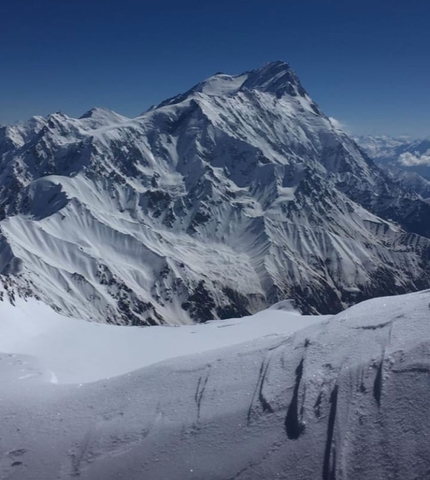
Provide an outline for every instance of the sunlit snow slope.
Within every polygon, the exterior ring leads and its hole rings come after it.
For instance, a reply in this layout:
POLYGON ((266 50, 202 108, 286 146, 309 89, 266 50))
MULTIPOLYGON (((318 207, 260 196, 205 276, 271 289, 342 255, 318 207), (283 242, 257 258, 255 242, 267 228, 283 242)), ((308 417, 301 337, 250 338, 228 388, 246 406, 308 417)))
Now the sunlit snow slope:
MULTIPOLYGON (((0 374, 1 388, 0 478, 7 480, 87 479, 176 480, 332 479, 347 480, 426 479, 430 470, 429 440, 430 320, 429 291, 402 296, 376 299, 359 304, 331 318, 315 318, 316 325, 294 332, 302 320, 304 327, 311 320, 293 313, 269 310, 251 318, 196 326, 164 327, 138 330, 143 347, 139 355, 128 333, 135 329, 102 325, 78 326, 74 332, 68 323, 60 318, 43 318, 47 308, 30 300, 27 307, 20 299, 16 308, 0 302, 1 351, 9 340, 9 353, 0 354, 0 374), (110 342, 113 359, 120 361, 128 346, 133 359, 120 376, 91 383, 55 384, 52 367, 61 373, 69 362, 69 376, 86 380, 80 355, 91 372, 98 360, 97 335, 103 343, 113 327, 118 334, 110 342), (49 354, 34 351, 33 341, 43 344, 47 323, 56 323, 58 331, 52 333, 61 343, 54 346, 56 363, 47 364, 49 354), (200 344, 200 353, 178 357, 178 350, 166 348, 174 337, 193 346, 200 344), (153 365, 154 349, 145 349, 154 335, 167 360, 153 365), (90 350, 76 348, 79 331, 84 345, 89 334, 93 339, 90 350), (146 367, 131 372, 132 364, 146 367), (64 337, 71 333, 71 349, 64 337)), ((109 361, 99 373, 100 378, 119 374, 115 361, 109 361)))
MULTIPOLYGON (((87 383, 127 373, 142 367, 168 359, 191 354, 202 354, 210 350, 252 341, 265 336, 273 336, 290 333, 322 321, 328 317, 320 316, 301 316, 299 312, 271 309, 246 318, 213 321, 208 324, 187 325, 180 328, 159 326, 148 329, 137 327, 107 325, 64 317, 54 311, 44 303, 31 298, 26 300, 18 298, 14 305, 6 301, 0 303, 0 352, 12 354, 30 355, 36 358, 40 365, 40 371, 33 372, 32 378, 50 378, 53 383, 87 383)), ((31 378, 25 375, 19 378, 31 378)))
POLYGON ((0 128, 0 280, 23 295, 35 295, 66 315, 103 322, 138 325, 191 323, 215 318, 237 317, 256 312, 284 298, 293 298, 304 313, 333 313, 362 299, 377 295, 400 293, 429 286, 430 205, 393 183, 364 155, 357 145, 319 110, 287 63, 275 62, 239 75, 217 74, 179 96, 166 101, 137 118, 130 119, 96 107, 77 120, 58 112, 46 118, 34 117, 26 124, 0 128))

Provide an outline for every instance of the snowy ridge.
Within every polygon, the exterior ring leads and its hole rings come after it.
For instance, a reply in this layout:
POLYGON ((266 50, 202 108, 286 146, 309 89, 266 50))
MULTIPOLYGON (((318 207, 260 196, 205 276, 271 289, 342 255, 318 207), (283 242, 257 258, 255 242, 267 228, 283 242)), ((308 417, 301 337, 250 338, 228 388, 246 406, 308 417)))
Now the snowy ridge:
MULTIPOLYGON (((276 308, 272 311, 264 311, 252 316, 224 321, 216 320, 205 324, 187 325, 178 328, 159 326, 149 329, 135 327, 107 325, 61 316, 44 303, 31 298, 25 300, 17 296, 12 303, 8 301, 0 302, 0 350, 1 354, 22 355, 29 355, 36 358, 41 367, 41 372, 35 373, 34 378, 50 378, 44 374, 49 371, 57 384, 83 384, 127 374, 133 371, 162 361, 194 354, 202 355, 209 351, 254 341, 259 338, 289 334, 308 326, 314 325, 330 317, 326 316, 302 316, 288 304, 288 311, 283 308, 276 308)), ((0 295, 4 300, 8 300, 8 292, 0 289, 0 295)))
POLYGON ((138 329, 141 339, 159 334, 158 348, 166 352, 173 337, 192 338, 190 330, 198 329, 202 350, 196 354, 179 358, 175 349, 169 351, 170 360, 150 365, 155 349, 136 351, 131 343, 132 356, 124 362, 124 348, 128 351, 132 329, 93 324, 71 328, 80 321, 57 318, 46 322, 47 307, 30 300, 28 306, 20 299, 16 307, 0 302, 0 351, 6 348, 9 353, 0 354, 2 433, 0 440, 0 477, 6 479, 34 480, 83 478, 87 480, 125 478, 129 480, 169 478, 180 480, 233 478, 238 480, 280 478, 359 480, 369 477, 373 480, 426 478, 430 467, 427 435, 430 427, 428 385, 430 369, 429 344, 430 333, 429 310, 430 295, 430 291, 402 296, 376 299, 359 304, 331 318, 316 318, 315 325, 296 331, 300 321, 308 325, 306 318, 290 312, 268 310, 253 318, 191 326, 138 329), (97 337, 105 338, 111 328, 118 329, 117 338, 111 340, 111 360, 104 364, 97 383, 61 384, 61 379, 83 377, 82 364, 87 364, 91 372, 98 360, 97 337), (55 345, 56 363, 46 364, 47 352, 35 348, 34 341, 42 346, 47 334, 60 340, 72 333, 72 342, 55 345), (59 380, 50 368, 54 364, 63 375, 59 380), (101 378, 117 374, 122 368, 128 373, 108 379, 101 378), (82 348, 90 339, 91 349, 82 348), (227 338, 231 346, 222 345, 227 338))
POLYGON ((353 303, 375 295, 400 293, 429 286, 430 205, 391 181, 362 153, 357 144, 331 122, 310 98, 289 66, 282 62, 272 62, 257 70, 234 76, 218 74, 186 92, 131 120, 104 109, 93 109, 77 120, 58 113, 20 125, 0 129, 0 277, 24 295, 32 293, 66 315, 102 322, 139 325, 174 324, 247 315, 287 298, 295 300, 303 313, 334 313, 353 303))

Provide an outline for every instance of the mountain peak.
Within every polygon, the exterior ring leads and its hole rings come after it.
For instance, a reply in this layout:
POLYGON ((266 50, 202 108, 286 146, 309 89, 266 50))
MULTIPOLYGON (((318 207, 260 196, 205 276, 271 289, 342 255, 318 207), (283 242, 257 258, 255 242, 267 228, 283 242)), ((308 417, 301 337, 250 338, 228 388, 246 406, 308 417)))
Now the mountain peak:
POLYGON ((80 119, 92 118, 96 118, 103 117, 107 115, 113 115, 111 114, 117 115, 116 113, 106 108, 102 107, 93 107, 82 115, 80 119))
POLYGON ((234 93, 243 89, 254 90, 275 94, 279 97, 288 94, 293 96, 306 94, 299 80, 289 64, 278 59, 277 61, 269 62, 256 69, 236 75, 230 75, 223 73, 217 73, 196 86, 191 90, 213 95, 217 95, 227 93, 234 93))
POLYGON ((220 72, 213 75, 184 93, 169 99, 168 99, 152 109, 179 103, 197 93, 202 93, 209 96, 219 96, 235 94, 241 91, 248 90, 255 90, 276 95, 279 98, 287 94, 293 96, 305 96, 306 92, 302 86, 297 76, 288 63, 278 60, 277 61, 269 62, 259 68, 239 74, 231 75, 220 72))
POLYGON ((80 120, 86 120, 90 122, 94 125, 98 125, 98 124, 102 125, 110 123, 110 122, 117 123, 127 120, 127 118, 109 109, 101 107, 93 107, 93 108, 84 113, 80 118, 80 120))
POLYGON ((246 73, 250 74, 257 73, 259 74, 276 75, 280 72, 284 72, 286 73, 292 71, 291 66, 286 62, 282 60, 274 60, 276 61, 267 62, 260 67, 247 72, 246 73))
POLYGON ((256 90, 276 94, 278 98, 286 94, 294 96, 301 95, 302 97, 306 93, 301 85, 297 76, 288 63, 278 60, 279 61, 270 62, 255 70, 248 72, 248 77, 241 87, 252 90, 256 90))

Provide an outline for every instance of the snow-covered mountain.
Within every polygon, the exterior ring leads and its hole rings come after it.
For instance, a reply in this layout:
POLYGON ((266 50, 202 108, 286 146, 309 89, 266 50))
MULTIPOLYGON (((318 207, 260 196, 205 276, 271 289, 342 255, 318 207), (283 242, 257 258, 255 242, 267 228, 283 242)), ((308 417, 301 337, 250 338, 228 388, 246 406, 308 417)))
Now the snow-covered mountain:
POLYGON ((381 167, 388 172, 391 178, 395 181, 399 183, 405 188, 416 192, 424 198, 430 198, 430 139, 414 139, 407 137, 368 136, 356 137, 357 142, 370 157, 381 167))
POLYGON ((148 329, 100 325, 61 318, 40 302, 18 299, 16 307, 0 301, 0 369, 1 393, 0 478, 7 480, 83 479, 87 480, 142 479, 208 480, 329 479, 348 480, 427 479, 430 469, 429 441, 430 291, 403 296, 374 299, 355 306, 331 318, 306 317, 280 310, 268 310, 250 318, 174 328, 158 327, 148 329), (183 356, 186 350, 195 354, 183 356))
POLYGON ((385 160, 391 160, 396 158, 396 152, 417 141, 408 136, 393 136, 382 135, 378 136, 366 135, 354 137, 355 140, 372 159, 384 161, 385 160))
POLYGON ((294 298, 303 312, 335 312, 362 299, 381 294, 393 294, 430 286, 430 205, 390 180, 362 151, 354 141, 325 116, 309 96, 288 64, 275 62, 239 75, 216 74, 185 93, 163 102, 133 120, 97 107, 76 120, 60 113, 0 129, 0 277, 10 292, 36 296, 68 316, 125 324, 173 324, 244 315, 286 298, 294 298))
POLYGON ((383 165, 381 166, 390 178, 394 182, 398 184, 403 188, 409 191, 414 192, 418 194, 427 201, 430 201, 430 180, 428 180, 422 176, 415 172, 405 168, 401 168, 393 163, 388 165, 383 165))

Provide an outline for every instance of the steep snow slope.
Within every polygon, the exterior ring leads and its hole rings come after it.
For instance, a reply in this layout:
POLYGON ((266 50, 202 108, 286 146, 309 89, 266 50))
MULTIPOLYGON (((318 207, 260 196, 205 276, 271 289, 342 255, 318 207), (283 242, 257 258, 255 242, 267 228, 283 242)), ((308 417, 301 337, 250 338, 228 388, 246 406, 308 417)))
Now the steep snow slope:
POLYGON ((24 295, 33 294, 68 315, 97 321, 126 324, 174 324, 247 315, 285 298, 294 298, 303 312, 333 313, 361 299, 380 294, 392 294, 429 286, 430 205, 390 181, 359 149, 355 142, 333 124, 313 102, 288 64, 278 61, 236 76, 217 74, 185 93, 166 101, 137 118, 128 119, 102 109, 93 109, 77 120, 59 113, 0 130, 0 275, 24 295))
MULTIPOLYGON (((41 375, 43 368, 33 356, 5 354, 0 355, 1 394, 0 477, 4 479, 36 480, 80 478, 89 480, 126 478, 130 480, 145 479, 291 479, 385 480, 389 478, 424 479, 430 470, 428 431, 430 427, 428 386, 429 382, 430 295, 429 291, 400 297, 380 298, 362 303, 316 325, 290 335, 268 328, 272 335, 186 357, 176 358, 110 379, 81 385, 54 385, 51 372, 41 375)), ((202 341, 211 343, 216 324, 200 325, 202 341)), ((261 334, 269 323, 273 310, 260 314, 261 334)), ((158 330, 166 335, 195 327, 164 328, 158 330)), ((117 349, 122 350, 121 343, 130 339, 118 334, 117 349)), ((11 316, 23 308, 21 303, 18 308, 2 310, 11 316)), ((80 376, 81 364, 77 362, 69 366, 80 376)), ((141 329, 142 335, 152 335, 153 329, 141 329)), ((96 325, 102 332, 114 327, 96 325)), ((247 329, 234 332, 237 340, 247 329)), ((284 313, 286 322, 291 321, 291 313, 284 313)))

